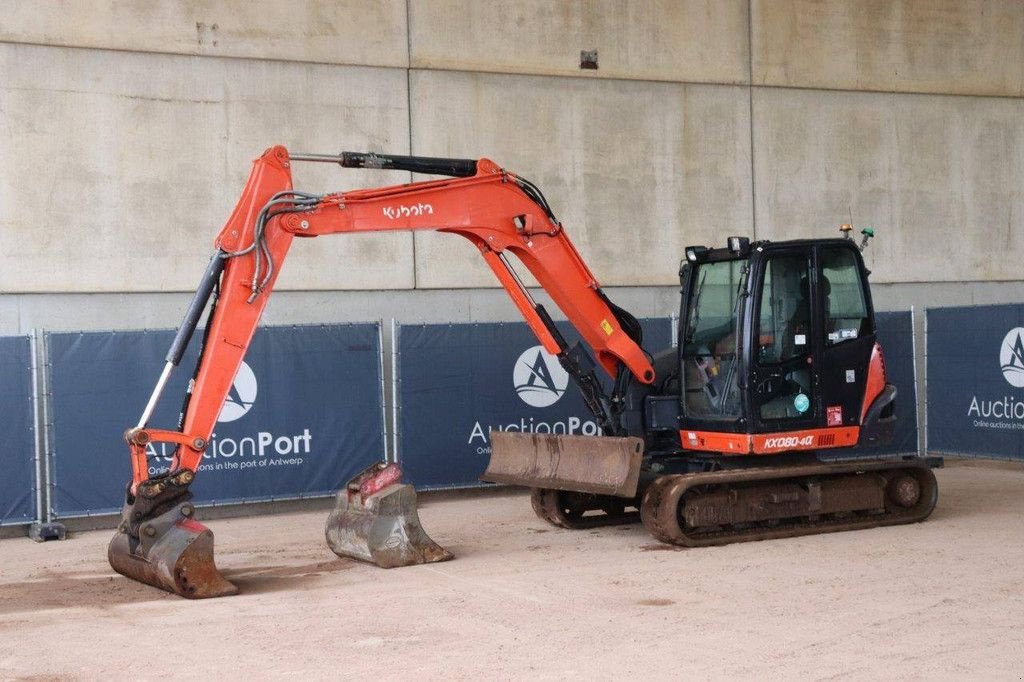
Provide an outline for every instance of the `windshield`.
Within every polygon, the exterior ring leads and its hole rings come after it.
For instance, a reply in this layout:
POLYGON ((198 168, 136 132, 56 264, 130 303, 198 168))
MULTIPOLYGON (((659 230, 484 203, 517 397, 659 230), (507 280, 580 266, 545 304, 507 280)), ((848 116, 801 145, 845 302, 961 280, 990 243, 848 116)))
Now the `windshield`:
POLYGON ((684 404, 687 414, 694 417, 735 418, 740 416, 737 363, 737 327, 740 310, 739 299, 744 289, 746 260, 729 260, 696 265, 683 340, 683 358, 685 397, 684 404))

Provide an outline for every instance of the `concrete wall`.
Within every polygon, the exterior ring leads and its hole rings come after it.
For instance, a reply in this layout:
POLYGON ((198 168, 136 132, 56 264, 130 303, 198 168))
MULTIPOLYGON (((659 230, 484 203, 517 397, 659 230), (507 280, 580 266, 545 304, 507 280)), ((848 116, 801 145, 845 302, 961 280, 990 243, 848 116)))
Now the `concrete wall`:
MULTIPOLYGON (((85 294, 103 293, 89 327, 172 326, 178 315, 139 313, 166 294, 191 289, 204 264, 211 240, 231 210, 252 159, 271 143, 309 151, 352 149, 491 157, 539 183, 601 281, 667 304, 683 246, 741 233, 769 239, 832 234, 840 221, 874 225, 879 235, 868 256, 876 281, 907 293, 928 282, 979 282, 978 295, 1015 292, 1024 231, 1024 2, 1009 0, 862 1, 858 0, 519 0, 486 4, 475 0, 165 1, 8 0, 0 24, 0 242, 0 312, 2 329, 68 328, 85 294), (580 50, 598 51, 598 70, 579 69, 580 50)), ((407 318, 443 299, 451 307, 448 319, 516 318, 499 291, 480 296, 475 288, 495 286, 471 247, 450 236, 401 234, 334 237, 296 244, 278 286, 308 301, 341 301, 378 318, 375 291, 394 290, 407 318)), ((295 184, 316 191, 405 181, 409 176, 299 166, 295 184)), ((297 301, 290 310, 308 310, 308 321, 351 319, 351 313, 297 301)), ((936 286, 936 303, 953 302, 952 288, 936 286)))
POLYGON ((405 0, 290 0, 286 2, 263 0, 4 0, 0 41, 46 45, 207 56, 398 67, 408 67, 408 37, 405 0))
MULTIPOLYGON (((194 288, 215 236, 237 199, 249 171, 250 161, 273 142, 317 149, 334 149, 342 129, 348 144, 359 148, 409 150, 406 78, 401 70, 367 67, 334 67, 286 62, 191 57, 0 43, 3 125, 0 131, 0 155, 7 171, 0 174, 0 254, 0 291, 182 291, 194 288)), ((407 233, 320 241, 315 248, 295 247, 281 278, 284 288, 391 288, 412 286, 412 240, 407 233)), ((296 183, 323 188, 337 183, 392 183, 395 174, 340 172, 318 165, 296 172, 296 183)))
MULTIPOLYGON (((748 97, 741 87, 413 70, 410 84, 413 102, 435 101, 436 106, 414 108, 412 116, 413 150, 417 154, 441 156, 486 155, 521 173, 542 189, 582 255, 604 284, 633 286, 667 284, 677 279, 679 259, 686 244, 710 241, 751 221, 748 97)), ((455 243, 449 235, 422 233, 416 235, 418 287, 492 286, 494 278, 469 243, 455 243)))
POLYGON ((757 235, 774 239, 799 238, 811 230, 827 233, 838 220, 877 227, 879 235, 866 253, 877 282, 989 281, 1020 279, 1024 252, 1024 98, 986 98, 755 88, 753 101, 757 235))
POLYGON ((628 79, 740 84, 748 82, 748 0, 519 0, 499 3, 470 0, 414 0, 409 3, 411 66, 419 68, 628 79), (598 50, 598 70, 580 70, 580 51, 598 50))
POLYGON ((1021 97, 1024 91, 1024 3, 1013 0, 751 0, 753 82, 757 85, 832 89, 1021 97))

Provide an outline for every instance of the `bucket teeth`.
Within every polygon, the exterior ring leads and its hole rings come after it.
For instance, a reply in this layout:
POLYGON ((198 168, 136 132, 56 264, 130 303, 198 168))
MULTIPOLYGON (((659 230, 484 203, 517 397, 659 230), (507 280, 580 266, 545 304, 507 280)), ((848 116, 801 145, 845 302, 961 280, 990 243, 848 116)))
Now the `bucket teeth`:
POLYGON ((186 501, 177 504, 155 518, 133 525, 128 522, 132 512, 132 505, 126 505, 123 523, 108 546, 108 559, 112 568, 122 575, 187 598, 206 598, 232 595, 238 592, 237 587, 222 576, 214 562, 214 534, 205 526, 192 518, 193 506, 186 501), (138 530, 138 535, 131 534, 130 530, 138 530))
MULTIPOLYGON (((365 497, 356 491, 360 487, 350 484, 338 492, 336 509, 329 516, 326 525, 326 540, 331 550, 340 557, 352 558, 372 563, 383 568, 390 568, 449 560, 453 558, 452 554, 432 540, 422 527, 417 512, 415 489, 410 485, 393 482, 384 488, 365 497)), ((366 481, 365 471, 353 481, 366 481)), ((364 482, 363 491, 369 490, 364 482)))

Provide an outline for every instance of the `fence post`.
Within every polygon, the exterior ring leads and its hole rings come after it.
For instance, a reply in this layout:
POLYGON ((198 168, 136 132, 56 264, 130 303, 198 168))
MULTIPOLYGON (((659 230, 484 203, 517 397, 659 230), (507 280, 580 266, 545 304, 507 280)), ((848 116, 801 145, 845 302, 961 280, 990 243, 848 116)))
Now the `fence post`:
POLYGON ((924 454, 927 455, 929 451, 928 433, 929 425, 928 380, 928 311, 926 307, 924 311, 923 322, 924 337, 923 342, 924 370, 923 375, 924 401, 923 428, 924 432, 923 437, 923 446, 924 454))
POLYGON ((35 496, 35 517, 34 522, 42 521, 44 514, 44 476, 42 460, 43 456, 42 434, 43 424, 42 410, 40 398, 38 350, 38 329, 33 329, 30 336, 30 365, 32 393, 33 427, 34 431, 33 438, 34 454, 35 484, 34 490, 35 496))
POLYGON ((382 440, 384 447, 383 459, 385 463, 392 461, 390 454, 391 445, 389 432, 386 406, 387 400, 387 393, 384 370, 385 369, 384 356, 384 352, 383 319, 379 319, 377 323, 378 347, 378 364, 380 395, 380 413, 382 433, 382 440))
POLYGON ((399 385, 398 326, 394 317, 390 319, 391 330, 391 396, 392 428, 391 433, 392 437, 391 462, 399 464, 399 450, 398 446, 399 440, 399 385))
MULTIPOLYGON (((923 372, 924 380, 923 388, 925 389, 923 400, 919 398, 920 409, 915 404, 916 417, 918 417, 917 452, 919 456, 924 456, 925 454, 922 430, 927 428, 927 413, 926 372, 923 372)), ((920 396, 922 385, 919 381, 917 363, 918 353, 916 327, 916 308, 912 305, 910 310, 911 318, 912 348, 912 362, 915 390, 920 396)))
POLYGON ((41 427, 41 434, 37 434, 37 448, 40 442, 42 451, 39 457, 39 466, 41 477, 36 482, 42 488, 38 496, 38 519, 30 526, 29 537, 38 543, 53 540, 63 540, 67 537, 65 525, 52 520, 53 491, 52 472, 52 458, 50 432, 51 425, 50 384, 50 365, 47 336, 44 332, 41 345, 37 342, 38 332, 33 330, 32 342, 33 362, 40 371, 33 373, 33 388, 38 398, 37 422, 41 427))

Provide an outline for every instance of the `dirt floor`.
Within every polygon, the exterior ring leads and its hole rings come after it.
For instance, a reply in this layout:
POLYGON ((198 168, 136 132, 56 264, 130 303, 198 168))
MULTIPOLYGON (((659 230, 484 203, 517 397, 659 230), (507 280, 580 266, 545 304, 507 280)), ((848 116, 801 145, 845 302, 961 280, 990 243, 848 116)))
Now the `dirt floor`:
POLYGON ((113 574, 104 557, 110 530, 81 533, 62 543, 36 544, 25 538, 0 539, 0 679, 147 679, 179 677, 332 679, 351 674, 371 679, 430 678, 537 679, 870 678, 949 678, 1020 679, 1024 672, 1024 467, 956 466, 939 471, 940 502, 930 520, 918 525, 690 550, 675 549, 654 542, 639 525, 584 531, 556 531, 535 518, 524 495, 507 493, 434 497, 421 501, 421 516, 429 533, 458 556, 450 563, 386 570, 334 557, 323 543, 323 511, 213 521, 219 566, 242 589, 242 595, 203 602, 187 601, 113 574))

